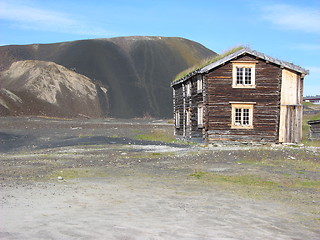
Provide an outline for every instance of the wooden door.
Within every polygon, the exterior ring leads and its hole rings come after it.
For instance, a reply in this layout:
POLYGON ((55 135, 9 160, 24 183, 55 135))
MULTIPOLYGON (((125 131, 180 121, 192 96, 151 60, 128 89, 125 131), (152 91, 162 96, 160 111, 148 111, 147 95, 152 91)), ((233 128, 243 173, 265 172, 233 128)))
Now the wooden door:
POLYGON ((281 101, 280 117, 279 132, 279 142, 286 143, 297 143, 301 141, 302 133, 302 114, 301 95, 300 97, 301 92, 301 88, 300 79, 297 74, 294 73, 287 70, 283 70, 282 73, 281 101))

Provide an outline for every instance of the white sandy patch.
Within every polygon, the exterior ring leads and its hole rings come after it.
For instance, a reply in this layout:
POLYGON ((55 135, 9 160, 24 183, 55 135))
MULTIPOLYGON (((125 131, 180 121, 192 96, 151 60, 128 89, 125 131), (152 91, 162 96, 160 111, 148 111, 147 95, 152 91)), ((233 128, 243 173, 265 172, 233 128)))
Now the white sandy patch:
POLYGON ((235 195, 224 193, 217 189, 198 187, 189 182, 162 182, 161 180, 130 177, 120 177, 86 180, 75 180, 67 182, 53 183, 38 183, 34 185, 15 187, 6 187, 2 192, 0 210, 0 238, 9 239, 137 239, 164 239, 168 240, 185 239, 230 239, 259 240, 271 239, 275 240, 304 239, 316 239, 316 235, 305 230, 299 223, 292 220, 292 210, 282 205, 269 202, 244 199, 235 195))

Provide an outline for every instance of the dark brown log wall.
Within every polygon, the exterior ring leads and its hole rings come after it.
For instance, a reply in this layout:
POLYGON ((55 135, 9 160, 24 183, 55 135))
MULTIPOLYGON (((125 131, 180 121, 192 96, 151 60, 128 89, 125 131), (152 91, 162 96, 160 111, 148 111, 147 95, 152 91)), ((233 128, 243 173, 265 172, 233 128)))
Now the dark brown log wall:
POLYGON ((274 142, 278 141, 278 130, 280 110, 281 69, 279 66, 247 55, 238 58, 237 61, 259 61, 256 65, 256 88, 252 89, 248 88, 232 88, 232 63, 229 62, 213 70, 207 74, 208 88, 207 102, 208 110, 207 116, 208 120, 208 138, 209 142, 218 140, 229 141, 259 141, 274 142), (239 102, 255 102, 253 113, 253 129, 232 129, 231 126, 232 121, 231 117, 232 111, 230 101, 239 102))
POLYGON ((179 136, 183 136, 187 138, 198 138, 203 139, 203 128, 198 128, 198 118, 197 113, 198 115, 197 109, 199 104, 203 103, 203 92, 197 92, 197 80, 195 76, 186 81, 183 83, 174 86, 174 108, 175 114, 178 109, 180 116, 180 126, 175 128, 175 135, 179 136), (191 96, 187 96, 186 89, 186 85, 191 82, 191 96), (190 121, 190 125, 187 126, 187 118, 186 111, 190 111, 191 117, 190 121))

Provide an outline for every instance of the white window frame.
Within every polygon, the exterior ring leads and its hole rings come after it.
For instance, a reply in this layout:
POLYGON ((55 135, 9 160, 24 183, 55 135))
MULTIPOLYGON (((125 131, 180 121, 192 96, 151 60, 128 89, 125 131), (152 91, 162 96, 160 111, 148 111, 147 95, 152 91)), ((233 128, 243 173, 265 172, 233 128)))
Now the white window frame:
POLYGON ((203 126, 203 111, 204 113, 203 109, 203 105, 201 104, 199 104, 197 110, 197 116, 198 128, 202 128, 203 126))
POLYGON ((180 112, 181 111, 177 110, 175 112, 175 126, 177 129, 180 128, 180 112))
POLYGON ((256 83, 256 68, 255 68, 257 61, 249 62, 233 61, 235 62, 232 62, 233 67, 232 72, 232 76, 233 80, 232 85, 233 88, 255 88, 256 86, 255 81, 256 83), (237 69, 240 69, 238 68, 242 69, 242 83, 238 83, 237 78, 237 69), (250 84, 246 83, 246 69, 250 69, 250 78, 251 82, 250 84))
POLYGON ((198 75, 197 78, 197 93, 201 93, 203 89, 203 79, 202 75, 198 75))
POLYGON ((187 127, 191 126, 191 111, 192 110, 188 109, 186 111, 186 124, 185 122, 186 126, 189 126, 187 127))
POLYGON ((186 96, 189 97, 191 96, 191 82, 187 82, 189 83, 186 83, 186 96))
POLYGON ((229 102, 231 103, 232 111, 232 121, 231 128, 236 129, 253 129, 253 124, 254 108, 254 104, 256 103, 237 103, 229 102))

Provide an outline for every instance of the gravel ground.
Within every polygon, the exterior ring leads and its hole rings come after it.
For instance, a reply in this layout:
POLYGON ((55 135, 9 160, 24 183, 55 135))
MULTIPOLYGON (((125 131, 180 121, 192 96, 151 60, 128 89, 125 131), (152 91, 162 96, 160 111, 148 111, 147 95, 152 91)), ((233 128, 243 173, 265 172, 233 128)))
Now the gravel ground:
POLYGON ((58 120, 35 118, 0 118, 0 239, 265 239, 320 239, 319 174, 319 160, 320 150, 315 148, 276 146, 204 146, 137 140, 137 135, 145 135, 156 132, 168 135, 173 131, 172 126, 165 121, 135 120, 58 120))

